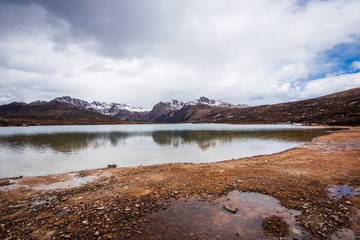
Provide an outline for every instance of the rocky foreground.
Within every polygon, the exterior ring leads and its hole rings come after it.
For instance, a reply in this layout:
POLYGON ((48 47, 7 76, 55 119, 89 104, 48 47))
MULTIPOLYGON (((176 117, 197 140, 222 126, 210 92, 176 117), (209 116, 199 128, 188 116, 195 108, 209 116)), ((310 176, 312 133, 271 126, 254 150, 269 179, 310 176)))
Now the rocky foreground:
MULTIPOLYGON (((128 168, 110 168, 39 177, 27 177, 1 180, 0 203, 0 239, 164 239, 165 234, 172 239, 250 239, 245 237, 241 238, 241 232, 228 230, 215 236, 210 236, 200 228, 195 231, 174 231, 167 229, 164 222, 160 225, 155 224, 159 217, 170 213, 169 208, 176 203, 192 204, 194 208, 190 215, 196 220, 197 209, 202 207, 199 201, 212 204, 214 208, 222 209, 221 216, 227 218, 236 215, 238 209, 231 206, 216 205, 216 200, 226 194, 239 190, 254 193, 259 193, 276 198, 282 206, 290 209, 297 210, 296 223, 305 233, 302 237, 292 237, 291 232, 281 217, 274 215, 263 219, 262 230, 269 240, 281 237, 288 239, 320 239, 333 238, 354 239, 360 237, 360 127, 335 132, 330 135, 317 138, 307 145, 280 153, 208 164, 169 164, 128 168), (330 189, 335 186, 345 186, 352 191, 347 193, 341 192, 331 194, 330 189), (344 236, 344 232, 351 233, 344 236)), ((173 226, 182 221, 180 217, 173 226)))

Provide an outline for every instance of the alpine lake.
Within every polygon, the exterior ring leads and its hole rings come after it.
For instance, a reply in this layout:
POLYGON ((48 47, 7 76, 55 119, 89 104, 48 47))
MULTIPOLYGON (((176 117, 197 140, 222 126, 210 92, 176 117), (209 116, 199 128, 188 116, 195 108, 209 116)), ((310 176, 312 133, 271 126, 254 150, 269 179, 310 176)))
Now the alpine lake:
POLYGON ((142 165, 148 165, 168 163, 204 163, 222 161, 237 158, 276 153, 299 146, 319 136, 328 134, 334 129, 328 128, 291 125, 240 125, 218 124, 136 124, 132 125, 94 125, 60 126, 6 127, 0 129, 0 177, 29 176, 38 176, 106 167, 110 164, 115 164, 119 167, 132 167, 142 165))

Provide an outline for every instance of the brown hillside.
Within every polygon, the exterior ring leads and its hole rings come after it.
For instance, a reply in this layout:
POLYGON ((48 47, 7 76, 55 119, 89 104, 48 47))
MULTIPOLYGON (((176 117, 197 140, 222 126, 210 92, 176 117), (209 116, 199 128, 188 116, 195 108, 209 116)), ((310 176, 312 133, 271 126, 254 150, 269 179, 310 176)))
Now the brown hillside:
POLYGON ((195 108, 191 107, 182 109, 178 112, 165 117, 163 121, 170 122, 205 122, 228 123, 241 123, 245 124, 252 123, 256 124, 261 123, 312 123, 334 125, 350 125, 355 126, 360 125, 360 88, 353 89, 317 98, 293 102, 244 108, 222 109, 218 108, 214 109, 210 109, 205 106, 195 108))
POLYGON ((39 105, 33 105, 22 103, 13 103, 0 106, 0 126, 11 126, 34 125, 56 125, 97 124, 120 124, 125 122, 123 121, 113 119, 99 113, 80 109, 70 104, 57 102, 58 101, 53 101, 39 105))

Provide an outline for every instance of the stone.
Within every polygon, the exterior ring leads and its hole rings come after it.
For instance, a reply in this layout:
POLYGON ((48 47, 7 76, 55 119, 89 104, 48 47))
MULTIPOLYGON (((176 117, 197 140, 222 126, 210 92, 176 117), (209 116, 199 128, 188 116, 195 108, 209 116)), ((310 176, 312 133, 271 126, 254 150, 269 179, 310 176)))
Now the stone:
POLYGON ((238 209, 236 208, 232 208, 227 205, 224 205, 223 208, 224 209, 234 214, 236 213, 238 209))
POLYGON ((330 216, 334 221, 339 222, 340 222, 340 221, 339 217, 335 215, 332 215, 330 216))

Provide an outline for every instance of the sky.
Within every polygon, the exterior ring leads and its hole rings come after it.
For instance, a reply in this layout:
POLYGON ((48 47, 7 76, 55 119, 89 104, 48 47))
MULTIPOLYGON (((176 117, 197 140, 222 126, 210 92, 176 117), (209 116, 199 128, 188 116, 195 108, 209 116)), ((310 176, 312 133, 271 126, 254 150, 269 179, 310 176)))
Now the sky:
POLYGON ((354 0, 195 0, 44 0, 0 0, 0 105, 16 101, 29 102, 36 100, 50 100, 60 96, 70 96, 90 101, 129 103, 149 109, 158 102, 172 100, 189 101, 204 96, 237 104, 262 105, 312 98, 360 86, 360 0, 354 0))

